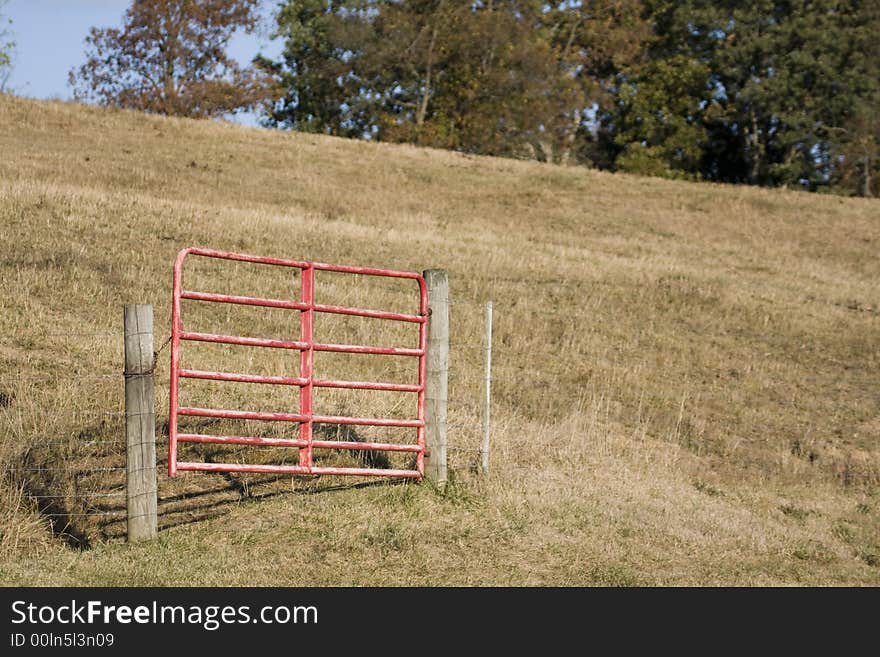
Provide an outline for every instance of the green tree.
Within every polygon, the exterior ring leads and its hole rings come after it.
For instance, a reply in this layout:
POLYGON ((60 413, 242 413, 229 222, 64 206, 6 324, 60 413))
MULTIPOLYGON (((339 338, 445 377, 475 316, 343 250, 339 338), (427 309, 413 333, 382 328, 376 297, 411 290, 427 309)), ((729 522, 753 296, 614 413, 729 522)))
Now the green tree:
POLYGON ((606 84, 618 66, 636 55, 643 32, 638 0, 545 3, 535 0, 486 0, 467 3, 451 0, 289 0, 279 10, 277 34, 286 40, 281 61, 261 63, 264 68, 280 76, 288 93, 269 119, 272 125, 344 135, 410 142, 479 153, 568 161, 585 121, 585 110, 607 97, 606 84))
MULTIPOLYGON (((646 0, 647 9, 656 37, 651 47, 652 58, 673 61, 683 56, 692 70, 695 64, 706 67, 711 98, 706 99, 701 86, 672 88, 669 93, 684 95, 676 102, 679 119, 686 117, 695 130, 700 123, 706 131, 700 168, 704 177, 717 180, 767 185, 805 186, 811 189, 826 187, 839 175, 842 136, 856 132, 854 108, 863 107, 862 114, 870 116, 874 101, 870 99, 870 59, 864 55, 871 30, 866 26, 868 2, 861 0, 757 0, 751 3, 701 0, 646 0)), ((676 153, 660 146, 669 131, 659 131, 660 143, 641 135, 649 147, 675 171, 676 163, 669 158, 676 153)), ((654 93, 649 83, 645 92, 654 93)))
POLYGON ((354 75, 353 67, 373 39, 373 30, 369 17, 380 3, 367 0, 298 0, 284 3, 277 12, 275 36, 283 39, 285 44, 280 60, 274 62, 262 57, 258 62, 258 66, 279 78, 284 93, 268 117, 268 123, 277 127, 345 136, 364 136, 375 122, 375 116, 371 111, 377 101, 354 75))
POLYGON ((0 93, 7 91, 8 80, 11 74, 15 47, 15 43, 12 39, 12 33, 10 27, 12 24, 12 20, 4 16, 2 10, 8 4, 8 0, 0 0, 0 93))
POLYGON ((826 132, 831 144, 830 149, 835 165, 833 181, 841 190, 866 197, 880 196, 880 5, 873 2, 865 2, 854 8, 858 12, 853 18, 853 38, 860 47, 853 54, 852 68, 863 74, 852 79, 856 87, 852 103, 839 119, 839 126, 828 125, 826 132))
POLYGON ((70 72, 69 79, 77 98, 103 104, 163 114, 196 117, 214 117, 269 102, 276 92, 271 77, 253 67, 243 69, 226 54, 226 47, 236 30, 252 31, 258 23, 258 0, 135 0, 125 14, 123 28, 92 28, 87 39, 87 62, 70 72))
POLYGON ((827 130, 835 139, 835 147, 833 151, 838 157, 834 180, 841 190, 865 197, 875 197, 880 195, 880 109, 880 93, 858 102, 852 109, 845 123, 846 127, 827 130))
POLYGON ((379 138, 494 155, 534 156, 566 92, 560 85, 555 55, 550 45, 536 34, 533 24, 500 1, 475 8, 464 3, 430 0, 389 5, 376 20, 376 44, 360 62, 358 69, 382 91, 383 104, 379 124, 379 138))
POLYGON ((562 103, 562 109, 548 123, 555 138, 553 161, 566 162, 573 152, 584 147, 575 145, 578 138, 587 136, 586 125, 587 109, 599 114, 607 113, 615 104, 620 74, 629 67, 641 61, 646 41, 650 34, 649 25, 642 17, 643 5, 642 0, 594 0, 590 2, 530 2, 531 12, 554 50, 558 68, 559 93, 566 99, 562 103))
POLYGON ((700 177, 704 149, 708 139, 708 132, 705 124, 706 110, 713 102, 709 66, 685 55, 675 55, 664 59, 653 60, 631 71, 632 77, 621 82, 618 94, 618 107, 615 118, 615 144, 621 148, 615 163, 619 170, 671 178, 686 178, 695 179, 700 177))

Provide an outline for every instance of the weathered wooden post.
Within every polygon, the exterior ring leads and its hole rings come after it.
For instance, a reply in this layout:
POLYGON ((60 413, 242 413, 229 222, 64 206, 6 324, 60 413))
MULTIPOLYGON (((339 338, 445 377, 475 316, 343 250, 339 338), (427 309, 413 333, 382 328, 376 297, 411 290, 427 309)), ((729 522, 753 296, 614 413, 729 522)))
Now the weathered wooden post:
POLYGON ((449 291, 447 270, 433 269, 422 272, 427 286, 429 314, 427 329, 427 365, 425 418, 426 424, 426 442, 425 475, 438 483, 444 483, 447 479, 447 404, 448 382, 449 326, 449 291))
POLYGON ((124 306, 125 411, 127 455, 127 535, 130 542, 154 538, 157 533, 157 494, 153 360, 153 306, 129 304, 124 306))

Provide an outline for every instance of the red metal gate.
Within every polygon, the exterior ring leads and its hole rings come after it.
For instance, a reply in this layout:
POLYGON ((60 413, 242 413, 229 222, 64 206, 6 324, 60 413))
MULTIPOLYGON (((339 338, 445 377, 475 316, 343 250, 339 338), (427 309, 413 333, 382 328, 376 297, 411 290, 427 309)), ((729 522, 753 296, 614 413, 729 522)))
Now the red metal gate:
POLYGON ((428 300, 425 280, 418 273, 261 257, 200 248, 185 248, 178 253, 174 266, 173 285, 169 427, 169 475, 173 477, 178 470, 378 476, 405 478, 422 478, 424 470, 425 440, 425 391, 428 300), (182 290, 182 274, 184 262, 189 255, 301 269, 301 295, 300 301, 239 296, 182 290), (300 333, 298 341, 203 333, 185 330, 181 315, 181 299, 295 310, 300 312, 300 333), (317 271, 335 272, 415 280, 419 287, 419 315, 413 315, 315 303, 315 275, 317 271), (296 386, 300 389, 298 414, 185 407, 178 406, 180 378, 202 379, 262 384, 296 386), (186 369, 180 367, 180 341, 197 341, 301 351, 299 376, 274 376, 186 369), (405 348, 316 343, 313 338, 316 313, 330 313, 418 324, 418 348, 405 348), (312 406, 313 388, 339 388, 416 393, 418 397, 418 417, 414 419, 375 418, 315 415, 312 406), (334 352, 418 358, 418 384, 315 379, 313 375, 315 352, 334 352), (299 464, 291 465, 179 462, 177 453, 178 442, 208 443, 299 448, 299 464), (291 422, 299 425, 298 437, 287 439, 241 436, 220 436, 178 432, 179 416, 291 422), (416 470, 313 466, 313 449, 367 450, 416 453, 416 470), (313 423, 416 428, 416 444, 385 443, 313 439, 313 423))

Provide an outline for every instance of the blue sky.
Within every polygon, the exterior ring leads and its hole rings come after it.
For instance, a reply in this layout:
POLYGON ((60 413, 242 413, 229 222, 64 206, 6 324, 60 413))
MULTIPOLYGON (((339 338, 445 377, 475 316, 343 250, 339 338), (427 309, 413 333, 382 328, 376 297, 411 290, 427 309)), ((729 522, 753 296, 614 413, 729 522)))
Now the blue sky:
MULTIPOLYGON (((107 27, 120 25, 123 15, 131 0, 10 0, 3 10, 4 15, 12 20, 12 37, 16 44, 13 71, 8 83, 15 94, 40 99, 71 99, 73 94, 67 82, 70 69, 84 62, 84 41, 91 26, 107 27)), ((283 47, 279 41, 270 41, 267 36, 237 34, 230 45, 229 54, 245 65, 259 52, 276 58, 283 47)), ((235 120, 246 125, 255 125, 256 117, 242 114, 235 120)), ((277 3, 266 1, 265 8, 270 9, 277 3)))

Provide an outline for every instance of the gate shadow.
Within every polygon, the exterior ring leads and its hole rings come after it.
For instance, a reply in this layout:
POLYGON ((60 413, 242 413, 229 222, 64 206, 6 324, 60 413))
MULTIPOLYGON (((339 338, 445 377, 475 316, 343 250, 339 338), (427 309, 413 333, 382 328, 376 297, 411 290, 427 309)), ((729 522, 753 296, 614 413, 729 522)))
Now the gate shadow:
MULTIPOLYGON (((220 518, 229 513, 236 506, 246 503, 262 501, 277 498, 321 495, 363 489, 407 485, 407 480, 389 479, 343 483, 333 483, 322 486, 312 486, 261 491, 252 489, 291 480, 291 475, 280 475, 261 480, 249 486, 246 495, 240 481, 230 481, 224 485, 162 497, 158 501, 158 530, 160 531, 220 518)), ((125 538, 125 517, 107 519, 98 523, 102 536, 106 539, 125 538)), ((102 507, 104 511, 125 511, 125 504, 102 507)), ((311 483, 322 478, 318 477, 301 477, 311 483)))

